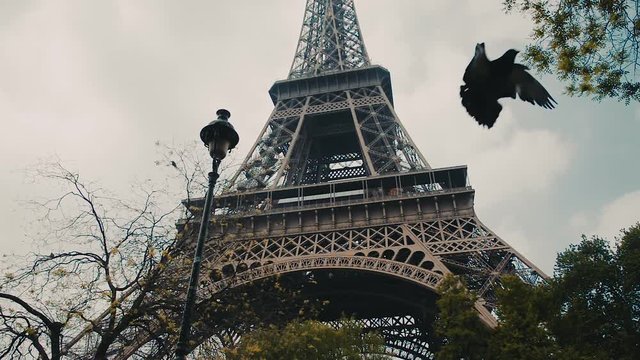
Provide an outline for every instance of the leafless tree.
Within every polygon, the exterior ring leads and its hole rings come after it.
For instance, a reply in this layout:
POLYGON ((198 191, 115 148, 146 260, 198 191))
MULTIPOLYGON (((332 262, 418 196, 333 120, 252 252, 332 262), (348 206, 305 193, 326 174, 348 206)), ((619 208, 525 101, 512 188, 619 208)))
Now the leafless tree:
MULTIPOLYGON (((192 200, 204 194, 207 168, 195 148, 173 147, 159 144, 160 158, 155 165, 167 168, 169 181, 174 184, 146 182, 135 187, 128 196, 115 196, 58 163, 52 163, 36 168, 35 176, 61 188, 61 193, 51 199, 34 203, 34 213, 38 213, 41 250, 26 259, 23 264, 9 267, 0 282, 0 357, 22 358, 59 359, 64 357, 104 359, 116 354, 140 339, 147 339, 146 344, 133 352, 137 358, 158 359, 171 353, 177 334, 187 286, 194 237, 197 227, 191 221, 201 213, 192 200)), ((270 290, 278 279, 272 279, 253 286, 234 289, 218 294, 197 309, 200 316, 194 323, 194 336, 199 343, 213 336, 217 338, 207 343, 225 345, 236 340, 238 333, 266 322, 274 322, 270 313, 275 304, 288 304, 289 313, 275 314, 282 319, 290 318, 309 305, 295 298, 295 289, 270 290)), ((200 353, 213 354, 213 347, 205 345, 200 353)))
POLYGON ((36 204, 44 215, 40 219, 46 230, 42 243, 50 247, 45 254, 33 254, 29 265, 5 274, 2 284, 2 332, 9 334, 8 341, 2 341, 1 355, 16 357, 37 353, 41 359, 59 359, 67 350, 61 338, 69 339, 90 332, 95 340, 95 358, 104 358, 112 345, 125 333, 135 328, 144 329, 149 320, 160 315, 151 295, 160 290, 160 282, 166 281, 168 270, 178 268, 174 265, 168 266, 180 237, 176 235, 175 221, 180 215, 179 203, 166 208, 165 192, 143 185, 137 188, 130 200, 112 197, 105 191, 85 181, 77 174, 58 164, 50 164, 37 170, 38 178, 56 181, 65 189, 59 197, 36 204))

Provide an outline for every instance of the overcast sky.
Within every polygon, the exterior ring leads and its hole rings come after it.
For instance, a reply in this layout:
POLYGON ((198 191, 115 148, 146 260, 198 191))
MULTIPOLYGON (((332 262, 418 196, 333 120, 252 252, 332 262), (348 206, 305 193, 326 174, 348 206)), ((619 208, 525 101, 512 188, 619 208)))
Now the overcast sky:
MULTIPOLYGON (((0 0, 0 212, 2 253, 27 251, 32 214, 24 210, 23 202, 50 191, 29 180, 23 171, 44 159, 58 158, 66 165, 115 192, 126 193, 132 183, 163 176, 153 162, 158 158, 155 142, 182 144, 197 139, 200 128, 214 118, 217 108, 228 108, 242 140, 235 156, 243 159, 273 109, 267 91, 273 82, 287 77, 303 18, 304 0, 162 1, 66 1, 0 0)), ((468 164, 470 179, 476 191, 476 210, 484 223, 549 274, 557 252, 578 241, 580 234, 600 234, 613 238, 619 229, 640 220, 640 106, 607 101, 598 104, 586 98, 568 98, 552 75, 537 76, 560 104, 552 111, 511 100, 503 100, 504 111, 491 131, 478 127, 460 105, 458 91, 463 72, 477 42, 485 42, 490 59, 510 48, 523 49, 529 38, 531 23, 520 15, 503 15, 500 1, 355 0, 360 22, 371 61, 391 71, 396 112, 419 148, 433 167, 468 164)))

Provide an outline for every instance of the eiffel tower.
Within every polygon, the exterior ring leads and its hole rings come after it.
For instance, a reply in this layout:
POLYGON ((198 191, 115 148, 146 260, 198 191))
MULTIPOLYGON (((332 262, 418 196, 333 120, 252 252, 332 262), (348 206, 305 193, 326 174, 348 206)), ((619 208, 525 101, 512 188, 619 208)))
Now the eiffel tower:
MULTIPOLYGON (((459 274, 480 297, 475 307, 481 320, 494 327, 495 290, 502 274, 515 274, 527 283, 536 284, 544 280, 545 275, 480 221, 474 210, 474 190, 468 182, 466 165, 432 169, 418 149, 395 113, 390 74, 384 67, 371 64, 363 39, 353 0, 307 0, 301 32, 288 78, 277 82, 268 91, 275 107, 239 170, 232 176, 223 195, 216 197, 215 216, 226 219, 212 228, 213 232, 225 234, 221 241, 222 251, 205 250, 208 257, 203 265, 212 275, 204 279, 198 294, 203 301, 226 288, 249 284, 261 279, 295 273, 303 273, 314 277, 323 296, 331 301, 319 317, 332 325, 344 314, 354 317, 367 330, 378 330, 385 339, 389 353, 400 359, 432 359, 434 349, 432 325, 436 315, 436 288, 446 274, 459 274)), ((120 358, 134 353, 136 346, 131 346, 120 358)))

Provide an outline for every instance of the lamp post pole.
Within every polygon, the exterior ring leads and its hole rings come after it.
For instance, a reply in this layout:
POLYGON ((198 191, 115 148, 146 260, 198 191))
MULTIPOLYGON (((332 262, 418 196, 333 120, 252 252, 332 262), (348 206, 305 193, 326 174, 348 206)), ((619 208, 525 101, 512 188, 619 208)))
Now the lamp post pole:
POLYGON ((213 158, 213 169, 208 175, 209 180, 201 222, 196 247, 185 305, 182 318, 179 339, 176 351, 176 359, 184 359, 189 352, 189 348, 188 344, 191 327, 191 317, 195 303, 203 252, 204 242, 207 236, 213 197, 213 189, 219 176, 218 171, 219 160, 213 158))
POLYGON ((233 127, 228 121, 230 114, 227 110, 222 109, 217 111, 218 119, 213 121, 202 129, 200 136, 202 140, 209 149, 209 152, 212 158, 212 170, 208 175, 208 186, 196 246, 189 283, 187 295, 182 318, 179 338, 176 350, 176 360, 183 360, 190 351, 189 341, 189 337, 191 329, 192 313, 196 303, 198 284, 205 239, 207 238, 208 228, 210 220, 214 188, 219 175, 218 171, 221 160, 225 157, 227 152, 232 149, 237 145, 239 138, 233 127))

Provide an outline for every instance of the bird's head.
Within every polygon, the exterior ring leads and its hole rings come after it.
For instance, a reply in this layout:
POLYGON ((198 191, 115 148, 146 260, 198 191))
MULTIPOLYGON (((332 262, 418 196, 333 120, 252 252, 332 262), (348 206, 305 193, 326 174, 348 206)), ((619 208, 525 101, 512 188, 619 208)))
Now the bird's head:
POLYGON ((516 59, 515 58, 519 52, 518 50, 512 49, 508 49, 510 50, 506 51, 504 56, 512 62, 516 59))
POLYGON ((488 61, 485 50, 485 46, 484 43, 477 43, 475 47, 474 58, 473 56, 474 61, 480 61, 484 60, 488 61))
POLYGON ((477 43, 475 47, 474 59, 478 60, 481 59, 486 59, 487 57, 485 50, 485 44, 483 43, 477 43))

